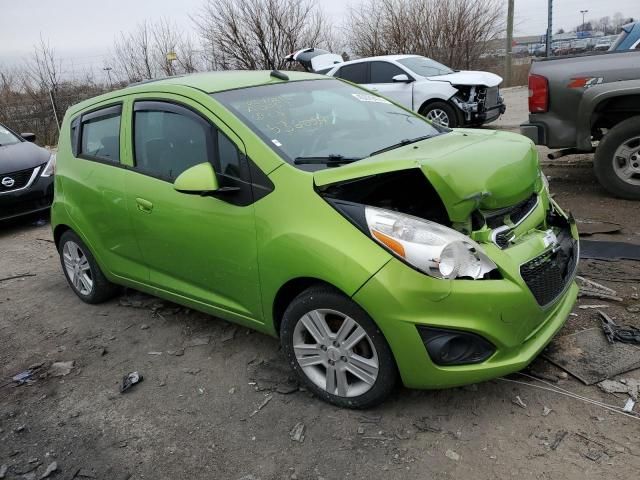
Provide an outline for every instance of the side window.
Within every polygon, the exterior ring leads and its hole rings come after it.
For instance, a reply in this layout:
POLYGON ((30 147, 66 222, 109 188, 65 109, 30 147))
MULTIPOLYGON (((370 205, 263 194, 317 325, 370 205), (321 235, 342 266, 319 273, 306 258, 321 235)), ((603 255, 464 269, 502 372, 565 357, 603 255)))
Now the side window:
POLYGON ((79 155, 115 163, 119 163, 120 159, 120 134, 121 106, 110 107, 83 115, 81 121, 82 129, 79 155))
POLYGON ((160 102, 135 102, 134 107, 134 138, 135 168, 152 176, 172 182, 184 171, 192 166, 210 161, 212 150, 211 126, 204 120, 188 109, 171 104, 160 102))
POLYGON ((239 178, 242 178, 247 175, 243 175, 243 160, 241 155, 234 143, 225 135, 218 131, 218 155, 220 167, 218 173, 222 175, 239 178))
POLYGON ((370 73, 371 79, 370 83, 374 84, 381 83, 391 83, 393 82, 392 78, 397 75, 406 74, 404 71, 392 63, 380 61, 371 62, 371 68, 370 73))
POLYGON ((358 84, 364 84, 369 83, 368 78, 368 70, 369 62, 360 62, 354 64, 342 66, 336 73, 335 76, 349 81, 358 84))

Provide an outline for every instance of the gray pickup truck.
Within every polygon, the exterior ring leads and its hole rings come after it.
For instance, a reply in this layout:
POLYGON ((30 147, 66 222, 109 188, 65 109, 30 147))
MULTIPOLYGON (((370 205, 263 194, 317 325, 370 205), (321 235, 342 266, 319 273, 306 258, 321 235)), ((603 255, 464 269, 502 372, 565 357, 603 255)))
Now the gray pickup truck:
POLYGON ((552 155, 557 158, 566 154, 585 152, 595 152, 594 169, 599 182, 613 195, 629 199, 640 200, 640 50, 606 52, 601 54, 550 58, 533 61, 529 77, 529 121, 521 125, 521 133, 533 140, 537 144, 563 150, 552 155))

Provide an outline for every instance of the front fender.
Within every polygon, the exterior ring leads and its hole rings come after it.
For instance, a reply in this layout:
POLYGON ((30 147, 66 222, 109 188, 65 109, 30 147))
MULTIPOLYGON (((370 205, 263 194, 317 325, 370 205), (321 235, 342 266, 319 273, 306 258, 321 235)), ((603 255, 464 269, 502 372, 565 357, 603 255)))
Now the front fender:
POLYGON ((594 111, 602 102, 610 99, 627 95, 640 95, 640 79, 612 82, 595 85, 587 89, 584 94, 580 103, 577 117, 576 134, 576 145, 579 150, 587 151, 592 150, 591 137, 591 130, 594 111))
POLYGON ((449 101, 459 90, 455 88, 448 82, 437 82, 426 80, 421 80, 414 82, 413 91, 413 100, 414 110, 418 112, 426 101, 436 100, 449 101))

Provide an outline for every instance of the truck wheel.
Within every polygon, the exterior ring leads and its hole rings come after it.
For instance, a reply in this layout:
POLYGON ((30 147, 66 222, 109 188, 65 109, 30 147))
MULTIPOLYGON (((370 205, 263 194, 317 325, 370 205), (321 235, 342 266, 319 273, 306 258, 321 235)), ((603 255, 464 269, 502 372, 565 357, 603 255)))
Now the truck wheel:
POLYGON ((627 199, 640 200, 640 117, 633 117, 622 122, 615 126, 606 134, 596 150, 594 161, 594 168, 596 176, 601 185, 613 195, 627 199))
POLYGON ((445 102, 437 101, 430 104, 422 108, 420 112, 427 120, 445 127, 452 128, 456 128, 458 125, 458 121, 456 113, 452 106, 445 102))

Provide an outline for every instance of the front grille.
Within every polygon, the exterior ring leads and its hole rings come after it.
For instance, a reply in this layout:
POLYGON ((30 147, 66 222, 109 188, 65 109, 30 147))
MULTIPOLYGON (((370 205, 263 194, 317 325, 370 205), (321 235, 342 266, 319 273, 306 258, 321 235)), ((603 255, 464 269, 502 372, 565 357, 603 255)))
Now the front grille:
POLYGON ((499 92, 498 87, 490 87, 492 88, 487 88, 486 93, 485 106, 488 110, 498 105, 498 100, 499 92))
POLYGON ((577 242, 566 232, 560 242, 559 247, 553 251, 549 251, 520 266, 520 274, 540 306, 546 306, 553 302, 564 290, 567 285, 572 279, 577 263, 577 242))
POLYGON ((517 224, 525 218, 537 205, 537 195, 534 194, 523 201, 515 205, 508 207, 491 211, 486 211, 482 212, 488 227, 492 229, 505 225, 507 221, 512 224, 517 224))
POLYGON ((0 193, 19 189, 25 187, 32 175, 34 168, 28 169, 10 173, 0 174, 0 193), (5 186, 5 181, 6 177, 12 179, 14 183, 10 186, 5 186))

